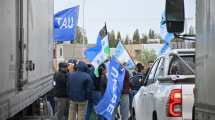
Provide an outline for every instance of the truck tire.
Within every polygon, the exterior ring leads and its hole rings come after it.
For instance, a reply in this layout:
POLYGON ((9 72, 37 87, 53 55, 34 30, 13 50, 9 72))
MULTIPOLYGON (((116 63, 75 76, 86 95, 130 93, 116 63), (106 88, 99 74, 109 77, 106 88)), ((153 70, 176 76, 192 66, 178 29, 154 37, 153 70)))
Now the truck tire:
POLYGON ((135 111, 134 107, 133 109, 132 107, 131 116, 131 120, 136 120, 135 111))

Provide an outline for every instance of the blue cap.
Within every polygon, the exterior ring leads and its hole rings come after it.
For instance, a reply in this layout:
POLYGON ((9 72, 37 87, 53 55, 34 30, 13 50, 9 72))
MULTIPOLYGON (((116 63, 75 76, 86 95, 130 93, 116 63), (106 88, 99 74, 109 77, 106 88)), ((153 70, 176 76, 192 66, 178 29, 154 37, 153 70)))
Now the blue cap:
POLYGON ((75 59, 70 59, 69 61, 68 59, 68 64, 72 64, 76 65, 77 64, 77 60, 75 59))

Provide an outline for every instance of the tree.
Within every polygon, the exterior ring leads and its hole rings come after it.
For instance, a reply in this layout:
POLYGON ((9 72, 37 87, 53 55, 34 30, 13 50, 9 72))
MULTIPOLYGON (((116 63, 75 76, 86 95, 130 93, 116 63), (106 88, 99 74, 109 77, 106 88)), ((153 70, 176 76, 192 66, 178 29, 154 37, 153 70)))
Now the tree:
POLYGON ((150 50, 148 49, 144 49, 143 53, 142 51, 142 56, 141 60, 143 64, 147 64, 151 61, 154 61, 157 57, 155 50, 151 49, 150 50))
POLYGON ((133 43, 136 44, 140 44, 140 36, 139 31, 140 30, 136 29, 133 35, 133 43))
POLYGON ((148 36, 144 34, 142 34, 141 43, 142 44, 147 44, 148 36))
POLYGON ((88 40, 85 34, 84 35, 84 31, 81 27, 77 26, 76 35, 76 40, 75 41, 71 41, 71 43, 83 43, 83 37, 85 41, 85 44, 87 44, 88 40))
POLYGON ((117 40, 122 40, 120 32, 117 32, 117 40))
POLYGON ((129 36, 127 34, 125 40, 124 44, 129 44, 129 36))
POLYGON ((154 30, 150 29, 148 35, 149 39, 153 39, 156 38, 156 35, 154 30))
POLYGON ((117 41, 115 36, 115 32, 112 30, 109 34, 108 32, 109 40, 109 47, 112 48, 116 47, 117 41))

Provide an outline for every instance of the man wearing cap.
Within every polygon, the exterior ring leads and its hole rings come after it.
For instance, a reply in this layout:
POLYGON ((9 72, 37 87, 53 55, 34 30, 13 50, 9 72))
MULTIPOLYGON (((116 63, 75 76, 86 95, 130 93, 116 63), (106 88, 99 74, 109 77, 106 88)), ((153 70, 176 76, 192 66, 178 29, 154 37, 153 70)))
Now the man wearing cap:
POLYGON ((69 60, 68 61, 68 69, 69 73, 75 72, 76 71, 77 63, 78 61, 75 59, 71 59, 69 60))

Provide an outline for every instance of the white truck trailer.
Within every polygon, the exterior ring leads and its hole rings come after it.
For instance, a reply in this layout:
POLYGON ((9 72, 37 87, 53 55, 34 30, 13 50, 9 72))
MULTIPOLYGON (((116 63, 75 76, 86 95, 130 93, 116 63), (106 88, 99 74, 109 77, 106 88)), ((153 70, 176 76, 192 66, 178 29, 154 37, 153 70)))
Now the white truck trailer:
POLYGON ((215 1, 213 0, 196 0, 196 26, 197 36, 196 41, 197 39, 196 54, 196 84, 195 88, 196 92, 195 101, 195 120, 215 120, 215 46, 214 48, 215 42, 215 1))
POLYGON ((53 46, 53 39, 52 35, 53 31, 53 18, 54 4, 53 0, 1 0, 0 3, 0 120, 4 120, 12 117, 23 110, 51 90, 53 86, 52 82, 53 66, 52 60, 53 52, 52 48, 53 46))

